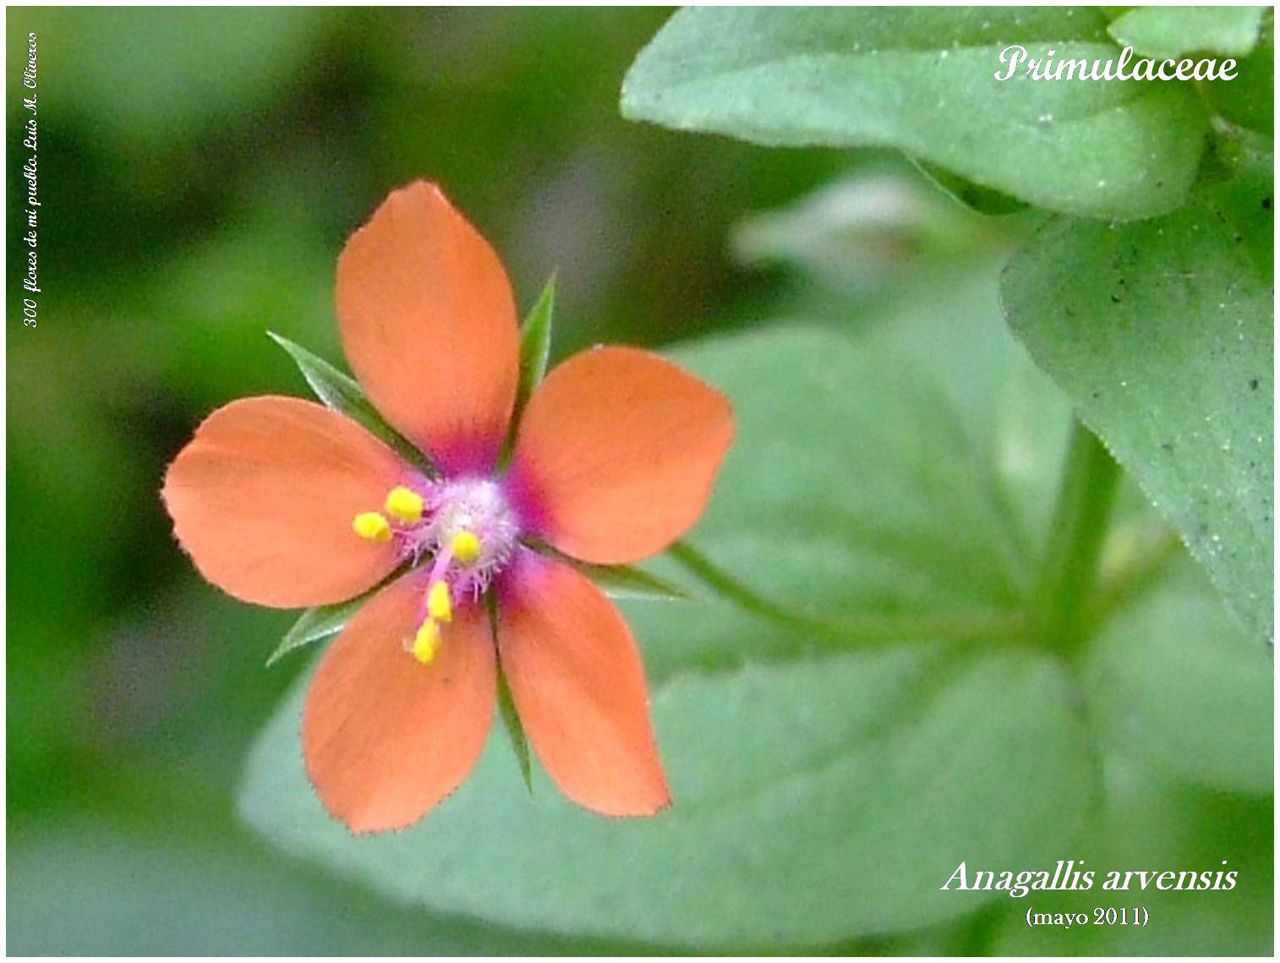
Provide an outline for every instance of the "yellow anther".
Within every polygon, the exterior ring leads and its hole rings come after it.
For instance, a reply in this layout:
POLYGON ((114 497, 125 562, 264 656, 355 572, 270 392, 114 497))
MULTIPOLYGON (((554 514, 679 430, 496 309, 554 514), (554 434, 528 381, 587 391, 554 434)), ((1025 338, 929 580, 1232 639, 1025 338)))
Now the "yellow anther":
POLYGON ((434 659, 441 643, 441 633, 438 623, 432 618, 427 618, 418 629, 413 642, 412 653, 417 660, 424 665, 429 665, 434 659))
POLYGON ((461 530, 454 535, 452 541, 452 549, 454 557, 462 564, 469 565, 475 562, 479 558, 482 547, 480 539, 474 532, 467 530, 461 530))
POLYGON ((364 512, 356 515, 353 520, 352 527, 356 534, 365 539, 385 542, 391 538, 392 532, 388 520, 379 512, 364 512))
POLYGON ((447 583, 443 581, 438 581, 431 585, 428 594, 428 611, 432 619, 441 622, 450 622, 452 613, 450 593, 447 583))
POLYGON ((390 491, 386 497, 385 506, 386 513, 404 524, 415 524, 421 519, 424 508, 423 497, 416 492, 404 486, 398 486, 390 491))

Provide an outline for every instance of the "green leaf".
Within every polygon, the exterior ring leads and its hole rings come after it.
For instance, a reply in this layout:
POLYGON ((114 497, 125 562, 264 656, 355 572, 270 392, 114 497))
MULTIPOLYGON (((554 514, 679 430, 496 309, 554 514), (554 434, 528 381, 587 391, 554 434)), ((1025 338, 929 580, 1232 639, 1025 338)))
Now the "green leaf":
POLYGON ((1111 24, 1108 31, 1118 44, 1132 46, 1136 54, 1157 58, 1175 59, 1194 54, 1214 54, 1241 57, 1251 52, 1258 38, 1260 25, 1268 7, 1177 7, 1161 6, 1137 8, 1126 13, 1111 24))
POLYGON ((1071 397, 1084 421, 1099 435, 1179 533, 1242 622, 1260 639, 1272 639, 1273 321, 1270 277, 1271 201, 1270 154, 1241 168, 1231 180, 1204 188, 1193 203, 1166 218, 1122 226, 1054 218, 1010 264, 1004 276, 1003 297, 1010 324, 1038 362, 1071 397))
POLYGON ((347 416, 396 449, 403 457, 434 475, 439 474, 422 452, 401 436, 382 417, 367 398, 357 382, 311 352, 282 336, 269 331, 268 335, 292 357, 312 390, 326 406, 347 416))
POLYGON ((1005 899, 1008 906, 992 928, 994 938, 983 951, 992 956, 1065 956, 1096 957, 1141 956, 1180 957, 1233 955, 1270 957, 1273 953, 1272 846, 1274 811, 1272 799, 1249 799, 1177 784, 1111 753, 1101 758, 1105 789, 1095 830, 1066 856, 1096 874, 1089 891, 1034 892, 1024 899, 1005 899), (1153 880, 1144 889, 1136 871, 1210 872, 1212 881, 1218 872, 1236 871, 1237 883, 1232 889, 1159 889, 1153 880), (1094 907, 1127 908, 1131 921, 1134 906, 1147 909, 1149 926, 1093 924, 1094 907), (1026 919, 1029 904, 1038 913, 1088 913, 1090 926, 1028 926, 1026 919), (1109 873, 1135 871, 1126 889, 1103 889, 1109 873))
MULTIPOLYGON (((891 932, 966 913, 989 895, 938 893, 937 887, 963 858, 1001 865, 1050 860, 1082 829, 1091 778, 1091 759, 1060 668, 1035 656, 985 654, 959 663, 931 660, 925 652, 901 651, 743 670, 720 677, 689 677, 654 694, 653 707, 660 745, 689 748, 666 756, 676 807, 658 819, 618 822, 574 808, 539 772, 533 797, 512 793, 506 754, 490 747, 467 782, 419 827, 395 836, 356 840, 326 816, 305 778, 296 734, 304 686, 298 687, 253 752, 242 814, 288 850, 337 865, 403 902, 532 929, 622 934, 684 944, 751 944, 829 940, 851 933, 891 932), (991 746, 1017 747, 1006 761, 992 754, 991 746), (1019 806, 1008 806, 1008 784, 1019 786, 1019 806)), ((740 617, 721 620, 724 634, 752 632, 751 623, 740 617)))
MULTIPOLYGON (((249 762, 239 808, 249 824, 285 851, 343 872, 408 905, 519 929, 649 940, 674 950, 781 949, 916 930, 1010 903, 1000 892, 939 892, 960 861, 1005 869, 1052 865, 1094 831, 1102 788, 1088 692, 1029 626, 1017 637, 973 637, 974 619, 1016 615, 1030 586, 1036 549, 1048 526, 1069 411, 1065 399, 1031 363, 999 317, 995 262, 934 273, 878 315, 843 318, 834 330, 798 321, 711 340, 677 352, 679 363, 729 394, 738 429, 710 505, 689 540, 756 591, 809 614, 848 619, 848 646, 858 646, 859 619, 897 625, 901 645, 842 652, 805 630, 715 603, 619 603, 644 653, 655 730, 675 804, 653 820, 611 821, 576 807, 538 770, 533 797, 514 789, 509 756, 497 732, 469 780, 417 827, 385 837, 356 839, 325 815, 303 773, 297 721, 306 685, 303 679, 263 733, 249 762)), ((1105 570, 1123 573, 1154 513, 1125 490, 1105 570)), ((1214 743, 1254 759, 1255 734, 1236 732, 1234 715, 1224 718, 1214 743)), ((1182 698, 1207 701, 1222 690, 1191 675, 1182 682, 1182 698)), ((1140 714, 1144 726, 1161 724, 1160 712, 1140 714)), ((666 578, 670 559, 653 567, 666 578)))
POLYGON ((303 613, 284 636, 265 664, 270 667, 287 654, 311 642, 325 638, 340 631, 373 592, 368 592, 342 603, 310 608, 303 613))
POLYGON ((996 80, 1002 50, 1015 43, 1024 46, 1031 58, 1044 59, 1052 48, 1057 61, 1118 58, 1101 13, 1089 8, 983 8, 692 8, 677 12, 637 58, 624 80, 621 105, 624 116, 685 130, 719 133, 770 146, 891 147, 948 170, 976 184, 1055 211, 1092 216, 1134 218, 1164 213, 1183 203, 1194 178, 1206 123, 1190 84, 1171 83, 996 80))
POLYGON ((1242 633, 1196 570, 1172 579, 1110 624, 1091 648, 1085 670, 1091 713, 1108 746, 1168 776, 1227 791, 1265 795, 1273 791, 1273 678, 1271 653, 1242 633))
POLYGON ((916 166, 934 185, 958 202, 980 213, 996 216, 1013 213, 1024 209, 1026 204, 1004 193, 981 186, 956 175, 945 169, 929 162, 916 160, 916 166))
POLYGON ((549 279, 537 301, 521 326, 520 343, 520 364, 519 385, 512 422, 513 428, 534 390, 541 381, 545 373, 550 350, 555 294, 555 274, 549 279))
MULTIPOLYGON (((690 539, 758 589, 805 610, 898 620, 911 646, 825 656, 804 633, 713 604, 620 603, 645 655, 657 735, 676 805, 655 820, 602 820, 574 806, 537 770, 533 798, 513 790, 509 755, 499 733, 468 781, 421 825, 393 837, 355 840, 324 814, 302 772, 296 727, 303 682, 261 738, 240 800, 244 818, 281 847, 346 871, 402 901, 517 927, 642 938, 679 946, 777 946, 904 930, 961 916, 992 897, 936 892, 960 859, 980 856, 1006 864, 1051 859, 1084 828, 1094 791, 1092 749, 1062 667, 1051 658, 974 640, 948 649, 946 620, 1016 605, 1026 562, 1008 531, 1036 472, 1052 472, 1060 434, 965 430, 1008 391, 1011 367, 1036 374, 1002 326, 992 269, 943 277, 925 300, 900 309, 920 324, 872 325, 857 338, 808 326, 786 327, 716 340, 680 353, 677 361, 729 393, 739 430, 708 511, 690 539), (955 347, 955 379, 933 388, 930 353, 955 347), (1003 806, 1010 780, 1021 787, 1018 807, 1003 806), (1023 458, 1003 456, 1010 443, 1023 458)), ((1066 421, 1065 405, 1050 390, 1042 408, 1066 421)))
POLYGON ((1210 102, 1223 117, 1235 124, 1268 135, 1272 134, 1274 126, 1274 17, 1268 16, 1263 23, 1257 45, 1253 52, 1240 60, 1236 77, 1231 80, 1217 80, 1203 84, 1202 88, 1210 102))

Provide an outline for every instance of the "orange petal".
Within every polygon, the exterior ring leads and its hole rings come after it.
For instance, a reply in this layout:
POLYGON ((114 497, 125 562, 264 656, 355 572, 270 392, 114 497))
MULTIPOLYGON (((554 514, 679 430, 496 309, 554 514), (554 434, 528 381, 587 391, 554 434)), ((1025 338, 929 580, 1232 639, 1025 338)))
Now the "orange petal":
POLYGON ((479 758, 490 726, 495 699, 495 657, 489 619, 481 604, 469 604, 455 609, 453 621, 443 626, 442 643, 432 664, 421 665, 405 647, 422 620, 425 580, 416 572, 383 589, 357 613, 326 654, 308 692, 301 729, 307 772, 327 810, 357 833, 405 828, 422 817, 461 784, 479 758))
POLYGON ((522 551, 514 570, 505 582, 499 605, 498 639, 500 659, 528 739, 548 772, 566 795, 587 808, 612 816, 651 816, 671 802, 649 721, 647 696, 642 664, 630 630, 618 611, 591 582, 570 566, 522 551))
POLYGON ((734 427, 728 400, 705 384, 651 352, 613 346, 580 353, 553 370, 532 397, 521 420, 509 485, 527 527, 573 557, 600 564, 629 563, 661 551, 693 525, 706 505, 718 467, 732 439, 734 427))
POLYGON ((407 470, 392 450, 349 419, 317 404, 288 397, 257 397, 235 401, 209 415, 168 469, 162 493, 178 539, 206 579, 238 598, 263 605, 285 608, 340 602, 370 588, 394 569, 399 558, 392 543, 361 540, 351 529, 355 513, 379 509, 389 489, 400 483, 407 470))
POLYGON ((351 237, 337 263, 336 306, 345 354, 371 401, 392 425, 434 457, 447 474, 490 469, 504 437, 513 406, 518 377, 518 330, 510 283, 494 251, 466 219, 453 208, 436 185, 419 182, 392 193, 367 224, 351 237))

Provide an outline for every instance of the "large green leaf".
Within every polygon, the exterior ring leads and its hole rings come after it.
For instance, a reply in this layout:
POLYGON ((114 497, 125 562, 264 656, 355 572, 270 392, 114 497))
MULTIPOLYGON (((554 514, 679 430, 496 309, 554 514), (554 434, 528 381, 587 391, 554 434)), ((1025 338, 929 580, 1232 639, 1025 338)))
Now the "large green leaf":
MULTIPOLYGON (((410 905, 524 929, 648 940, 674 948, 778 948, 907 931, 1009 903, 1003 894, 938 891, 961 860, 1001 867, 1050 866, 1087 836, 1098 813, 1100 749, 1069 663, 1037 650, 1039 639, 1016 619, 1045 530, 1067 414, 1067 404, 1022 353, 999 318, 994 269, 969 267, 906 294, 885 316, 834 331, 793 323, 707 342, 682 352, 677 360, 731 396, 739 431, 707 513, 690 538, 711 563, 732 571, 758 592, 825 620, 823 629, 758 619, 720 603, 620 603, 645 653, 656 731, 676 803, 655 820, 603 820, 570 804, 535 766, 533 796, 525 792, 507 740, 498 731, 469 781, 419 825, 391 837, 355 838, 325 815, 303 773, 297 721, 307 680, 303 679, 264 732, 250 761, 240 803, 245 820, 286 851, 335 868, 410 905)), ((1126 492, 1111 558, 1124 559, 1149 511, 1126 492)), ((1180 697, 1200 700, 1221 688, 1196 689, 1192 678, 1180 697)), ((1216 744, 1233 746, 1235 715, 1216 744)), ((1161 712, 1149 711, 1138 723, 1161 725, 1161 712)))
POLYGON ((1036 81, 1020 75, 1006 81, 996 80, 1002 50, 1020 43, 1032 58, 1104 60, 1119 57, 1101 12, 1088 8, 692 8, 678 12, 640 54, 623 81, 623 115, 680 129, 726 134, 765 145, 889 146, 950 170, 975 183, 1052 210, 1085 215, 1131 218, 1168 212, 1184 200, 1194 176, 1206 122, 1193 90, 1184 83, 1036 81))
POLYGON ((1153 769, 1181 779, 1229 791, 1268 794, 1273 786, 1272 655, 1236 627, 1197 571, 1170 579, 1162 591, 1142 600, 1108 626, 1089 652, 1085 676, 1094 720, 1107 743, 1153 769))
POLYGON ((1097 957, 1124 955, 1156 957, 1219 956, 1271 956, 1273 952, 1272 845, 1274 810, 1272 799, 1250 799, 1179 785, 1120 758, 1111 755, 1103 760, 1105 793, 1093 834, 1064 857, 1095 873, 1094 886, 1087 891, 1036 892, 1023 899, 1006 898, 1007 907, 992 929, 994 938, 983 950, 994 956, 1035 955, 1097 957), (1236 872, 1235 887, 1203 890, 1143 888, 1136 872, 1210 872, 1211 886, 1218 872, 1236 872), (1027 926, 1026 914, 1030 908, 1037 913, 1086 913, 1090 924, 1082 926, 1027 926), (1146 911, 1147 926, 1094 923, 1095 908, 1127 908, 1129 921, 1135 906, 1146 911), (1103 889, 1104 882, 1111 871, 1134 872, 1127 889, 1103 889))
MULTIPOLYGON (((524 791, 506 739, 496 735, 469 782, 418 827, 392 837, 356 840, 325 816, 303 774, 296 732, 304 680, 264 734, 251 761, 241 807, 248 821, 288 850, 336 866, 407 902, 520 927, 714 946, 814 944, 851 936, 899 931, 965 914, 991 895, 959 896, 935 890, 964 857, 1015 863, 1050 859, 1083 831, 1093 796, 1093 754, 1064 669, 1055 659, 995 642, 1020 598, 1027 558, 1008 530, 1017 517, 1014 476, 1029 464, 1052 471, 1059 436, 969 430, 1029 365, 1003 329, 995 303, 994 271, 989 269, 945 285, 950 314, 911 309, 927 326, 872 324, 857 336, 795 325, 706 343, 678 359, 732 396, 739 430, 711 507, 691 538, 717 564, 733 568, 757 589, 813 614, 846 618, 848 630, 820 637, 713 603, 621 603, 646 653, 655 724, 677 804, 658 819, 633 823, 602 819, 571 805, 535 767, 533 796, 524 791), (955 344, 960 375, 936 385, 923 347, 955 344), (1011 779, 1024 796, 997 821, 1011 779), (1026 448, 1017 462, 1002 457, 1009 436, 1026 448), (884 649, 895 637, 913 644, 884 649)), ((1051 394, 1046 407, 1065 420, 1065 405, 1051 394)))
POLYGON ((1201 190, 1192 204, 1165 218, 1123 226, 1059 218, 1051 221, 1009 265, 1002 294, 1010 323, 1039 363, 1071 397, 1080 413, 1176 528, 1239 617, 1258 638, 1272 638, 1273 320, 1271 281, 1271 157, 1246 153, 1230 161, 1238 166, 1234 177, 1201 190))
MULTIPOLYGON (((741 944, 826 941, 850 934, 894 931, 968 912, 984 898, 935 891, 962 858, 1001 864, 1049 860, 1082 830, 1091 779, 1090 755, 1061 670, 1043 657, 986 651, 940 661, 933 651, 895 651, 688 677, 662 687, 652 706, 677 804, 658 820, 619 823, 578 810, 538 773, 532 798, 521 789, 504 741, 493 741, 470 780, 420 827, 391 837, 357 840, 325 816, 305 777, 296 739, 303 686, 299 686, 265 734, 251 761, 242 813, 287 849, 340 866, 405 902, 536 929, 631 936, 670 943, 741 944), (1019 806, 1007 806, 1009 784, 1019 786, 1019 806)), ((726 635, 755 631, 740 615, 719 620, 726 635)))

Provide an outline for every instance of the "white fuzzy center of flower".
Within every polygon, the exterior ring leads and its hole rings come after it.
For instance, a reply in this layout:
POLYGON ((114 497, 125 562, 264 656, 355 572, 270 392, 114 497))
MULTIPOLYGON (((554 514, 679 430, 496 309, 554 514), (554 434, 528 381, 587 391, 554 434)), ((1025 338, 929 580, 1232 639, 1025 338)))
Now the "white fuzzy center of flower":
POLYGON ((441 482, 422 482, 411 487, 398 486, 386 495, 383 512, 363 512, 354 517, 353 529, 360 537, 376 541, 394 541, 399 552, 416 563, 425 556, 429 557, 430 572, 423 601, 423 618, 414 638, 406 640, 406 647, 423 665, 432 662, 441 643, 441 625, 452 620, 453 604, 477 600, 513 555, 519 534, 518 522, 499 485, 490 478, 464 478, 441 482))
POLYGON ((452 554, 451 562, 445 563, 452 575, 451 582, 456 589, 469 591, 476 597, 487 588, 495 574, 506 564, 515 548, 519 532, 516 519, 498 484, 489 478, 455 480, 438 485, 427 503, 428 514, 413 535, 415 557, 426 551, 435 555, 437 566, 446 555, 452 554))

